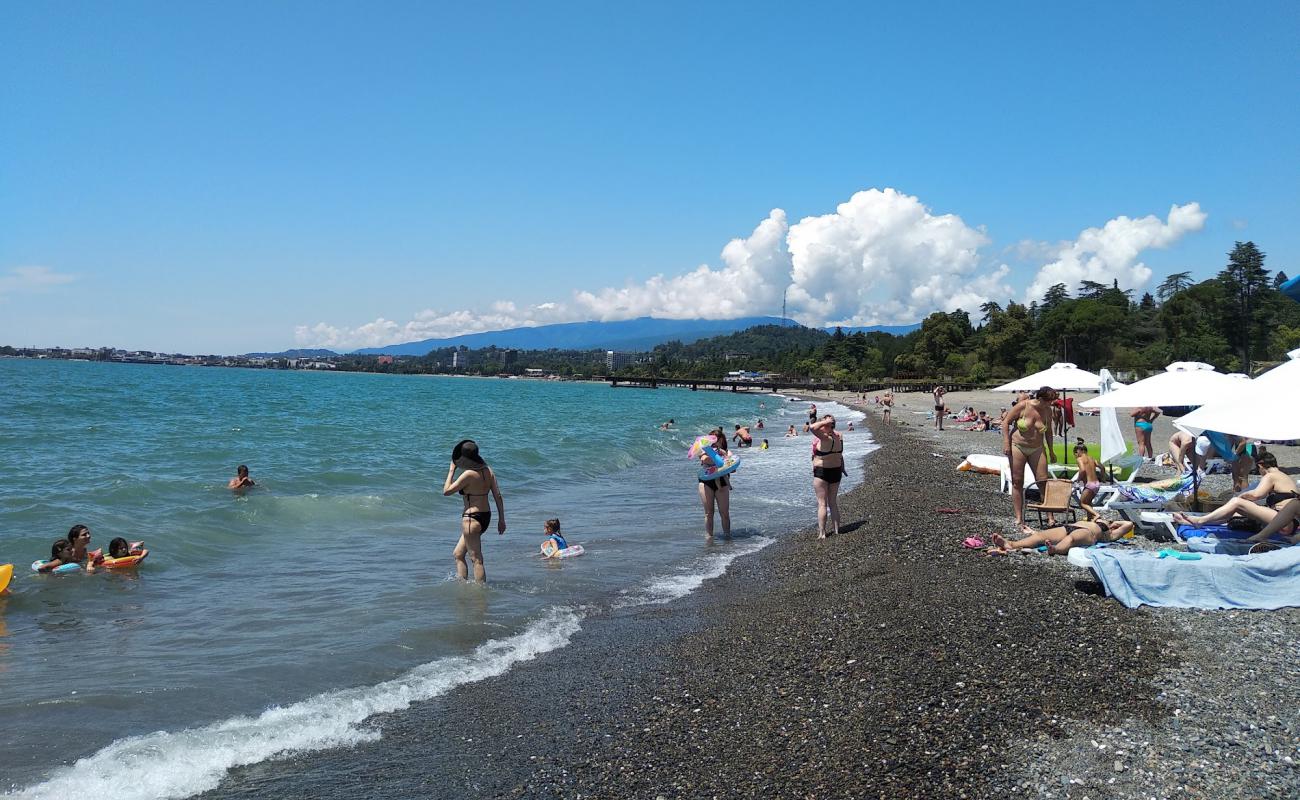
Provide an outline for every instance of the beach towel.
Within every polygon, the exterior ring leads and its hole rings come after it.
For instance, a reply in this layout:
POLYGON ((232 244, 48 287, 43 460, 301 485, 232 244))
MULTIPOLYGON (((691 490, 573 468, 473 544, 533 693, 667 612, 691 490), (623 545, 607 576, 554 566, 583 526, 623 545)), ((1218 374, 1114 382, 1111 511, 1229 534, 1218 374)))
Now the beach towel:
POLYGON ((1212 609, 1254 609, 1269 610, 1300 605, 1300 547, 1288 547, 1266 553, 1238 556, 1211 553, 1193 561, 1159 557, 1152 551, 1125 551, 1114 549, 1087 549, 1083 551, 1108 595, 1130 608, 1142 606, 1212 609))
POLYGON ((1203 553, 1216 553, 1230 555, 1245 555, 1254 544, 1245 540, 1231 539, 1221 540, 1212 535, 1187 540, 1186 546, 1189 551, 1203 553))
MULTIPOLYGON (((1199 527, 1180 523, 1176 529, 1179 537, 1187 542, 1202 537, 1213 537, 1219 540, 1244 540, 1254 535, 1259 531, 1241 530, 1233 528, 1226 525, 1204 525, 1199 527)), ((1280 534, 1274 534, 1269 540, 1282 544, 1286 544, 1290 542, 1280 534)))

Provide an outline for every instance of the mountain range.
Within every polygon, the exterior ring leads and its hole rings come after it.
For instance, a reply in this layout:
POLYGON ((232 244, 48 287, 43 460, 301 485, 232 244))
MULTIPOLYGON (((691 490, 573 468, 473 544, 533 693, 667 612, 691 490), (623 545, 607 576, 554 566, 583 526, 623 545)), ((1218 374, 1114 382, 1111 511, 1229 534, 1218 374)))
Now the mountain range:
MULTIPOLYGON (((438 339, 429 339, 380 347, 358 349, 353 353, 364 355, 424 355, 435 349, 463 346, 472 349, 490 347, 543 350, 547 349, 647 351, 659 344, 674 340, 689 343, 705 338, 732 333, 760 325, 796 324, 776 317, 761 316, 721 320, 675 320, 647 317, 611 322, 575 322, 483 332, 438 339)), ((845 333, 878 331, 896 335, 904 335, 918 328, 919 324, 897 326, 843 327, 845 333)))

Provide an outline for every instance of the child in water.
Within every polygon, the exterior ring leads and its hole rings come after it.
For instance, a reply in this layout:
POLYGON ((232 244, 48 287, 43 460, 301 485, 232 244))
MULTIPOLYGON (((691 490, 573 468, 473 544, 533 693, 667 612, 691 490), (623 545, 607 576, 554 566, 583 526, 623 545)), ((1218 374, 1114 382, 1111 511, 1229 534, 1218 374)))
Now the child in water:
POLYGON ((761 450, 765 450, 769 449, 769 443, 767 439, 763 439, 762 444, 760 448, 761 450))
POLYGON ((543 555, 549 557, 562 550, 567 549, 568 545, 561 533, 561 524, 559 518, 554 518, 546 521, 544 525, 544 532, 547 537, 543 542, 541 547, 543 555))
MULTIPOLYGON (((50 559, 37 569, 41 572, 50 572, 61 566, 78 563, 76 559, 73 545, 67 538, 54 541, 51 547, 50 559)), ((93 565, 87 564, 88 569, 93 570, 93 565)))

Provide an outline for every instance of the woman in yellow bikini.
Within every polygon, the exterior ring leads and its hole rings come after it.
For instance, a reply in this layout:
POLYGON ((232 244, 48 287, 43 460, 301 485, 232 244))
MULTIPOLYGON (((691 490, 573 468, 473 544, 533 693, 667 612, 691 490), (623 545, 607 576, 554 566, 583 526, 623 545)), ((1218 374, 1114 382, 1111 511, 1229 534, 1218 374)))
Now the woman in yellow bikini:
POLYGON ((1031 467, 1038 482, 1047 478, 1047 458, 1045 447, 1050 449, 1053 441, 1051 424, 1052 418, 1052 402, 1057 396, 1057 392, 1049 387, 1042 387, 1032 399, 1018 402, 1007 414, 1003 421, 1004 454, 1009 458, 1012 483, 1012 502, 1017 525, 1026 533, 1033 532, 1024 521, 1024 476, 1026 465, 1031 467))

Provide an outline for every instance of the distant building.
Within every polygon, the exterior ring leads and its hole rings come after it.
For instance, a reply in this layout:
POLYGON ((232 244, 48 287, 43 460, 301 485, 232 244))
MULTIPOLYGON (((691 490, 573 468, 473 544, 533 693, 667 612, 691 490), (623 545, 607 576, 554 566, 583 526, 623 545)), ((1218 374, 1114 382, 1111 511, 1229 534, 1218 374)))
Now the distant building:
POLYGON ((382 365, 392 365, 394 362, 394 357, 391 355, 379 355, 377 364, 382 365))
POLYGON ((607 350, 605 359, 606 369, 610 371, 614 371, 630 364, 634 363, 634 354, 630 353, 607 350))
POLYGON ((454 369, 463 369, 468 367, 470 363, 470 355, 469 351, 465 349, 453 351, 451 366, 454 369))

